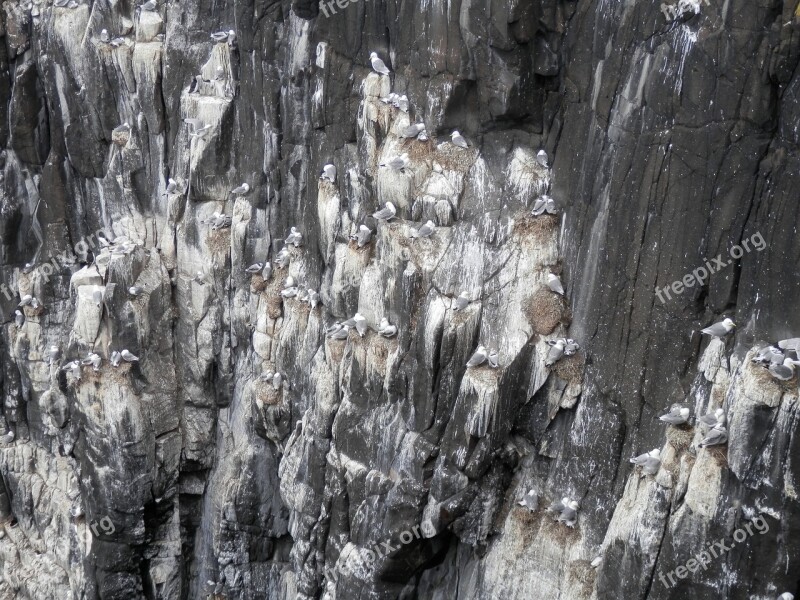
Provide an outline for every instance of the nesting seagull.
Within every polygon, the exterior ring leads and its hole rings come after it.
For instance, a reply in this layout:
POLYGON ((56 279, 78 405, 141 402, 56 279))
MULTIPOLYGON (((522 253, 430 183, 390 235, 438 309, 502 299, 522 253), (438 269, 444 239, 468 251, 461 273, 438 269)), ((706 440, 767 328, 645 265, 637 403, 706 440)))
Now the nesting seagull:
POLYGON ((231 190, 231 194, 240 196, 246 194, 250 191, 250 187, 248 183, 245 182, 237 187, 231 190))
POLYGON ((380 163, 380 167, 389 167, 394 170, 400 171, 405 169, 410 163, 410 161, 407 152, 402 154, 391 158, 385 163, 380 163))
POLYGON ((407 113, 409 108, 409 103, 408 99, 406 95, 400 95, 402 96, 397 96, 393 102, 393 106, 397 108, 403 112, 407 113))
POLYGON ((343 340, 348 338, 350 327, 341 323, 338 328, 328 333, 328 337, 335 340, 343 340))
POLYGON ((181 193, 179 185, 173 178, 169 178, 168 183, 165 189, 164 195, 172 194, 177 193, 181 193))
POLYGON ((274 262, 279 268, 286 268, 288 265, 290 260, 289 251, 287 248, 283 248, 277 255, 274 262))
POLYGON ((575 354, 580 348, 579 344, 570 338, 565 339, 564 356, 571 356, 575 354))
POLYGON ((768 369, 771 374, 777 379, 783 381, 787 381, 793 378, 795 374, 795 367, 800 365, 800 361, 786 357, 782 364, 771 364, 768 369))
POLYGON ((387 201, 384 207, 371 215, 377 220, 382 220, 387 221, 395 217, 396 213, 396 209, 393 203, 389 201, 387 201))
POLYGON ((214 230, 231 227, 232 222, 232 218, 230 216, 223 213, 215 213, 209 221, 212 225, 212 230, 214 230))
POLYGON ((104 43, 109 43, 111 40, 109 32, 105 29, 102 29, 100 33, 100 41, 104 43))
POLYGON ((465 138, 461 135, 459 131, 455 130, 451 134, 451 140, 452 144, 465 149, 469 147, 469 146, 465 138))
POLYGON ((717 424, 711 429, 706 437, 700 442, 699 447, 705 447, 725 444, 728 439, 728 434, 725 426, 721 424, 717 424))
POLYGON ((780 595, 777 599, 778 600, 794 600, 794 595, 788 592, 785 592, 780 595))
POLYGON ((317 291, 313 289, 309 288, 307 292, 307 301, 312 309, 316 308, 319 303, 319 295, 317 291))
POLYGON ((76 360, 67 363, 62 367, 62 371, 71 371, 74 377, 80 380, 82 375, 81 374, 80 362, 76 360))
POLYGON ((470 302, 469 295, 467 291, 462 291, 457 298, 454 299, 451 305, 454 311, 458 311, 462 310, 468 306, 470 302))
POLYGON ((0 437, 0 444, 4 445, 9 444, 15 439, 15 435, 13 431, 8 431, 8 432, 1 436, 0 437))
POLYGON ((280 295, 284 298, 291 298, 297 296, 298 292, 299 292, 299 288, 295 286, 291 286, 293 287, 288 287, 280 291, 280 295))
POLYGON ((265 281, 269 279, 271 275, 272 271, 272 264, 268 261, 266 261, 263 267, 261 275, 262 277, 265 281))
POLYGON ((235 33, 232 29, 227 31, 221 31, 210 34, 210 36, 216 43, 220 43, 227 42, 232 43, 235 37, 235 33))
POLYGON ((362 224, 359 228, 359 230, 357 233, 350 236, 350 239, 357 242, 357 247, 361 248, 368 244, 371 240, 372 232, 368 227, 362 224))
POLYGON ((683 407, 679 404, 675 404, 671 408, 669 412, 659 417, 660 420, 671 425, 678 425, 685 424, 688 420, 690 412, 689 408, 683 407))
POLYGON ((752 362, 759 363, 763 365, 778 364, 782 364, 785 357, 784 353, 779 349, 772 346, 768 346, 759 350, 759 351, 755 357, 753 357, 752 362))
POLYGON ((157 7, 157 3, 156 0, 149 0, 142 5, 141 4, 141 9, 144 11, 155 11, 157 7))
POLYGON ((540 216, 545 213, 550 214, 557 214, 557 209, 555 208, 555 204, 552 198, 546 195, 543 195, 535 201, 532 213, 535 216, 540 216))
POLYGON ((302 234, 297 231, 296 227, 292 226, 290 229, 290 235, 285 239, 285 243, 294 245, 295 247, 299 247, 302 243, 302 234))
POLYGON ((95 372, 99 371, 102 361, 102 358, 98 354, 94 353, 89 353, 81 362, 82 365, 91 365, 95 372))
POLYGON ((103 299, 103 292, 99 290, 95 290, 93 293, 93 300, 98 308, 99 307, 100 307, 102 303, 103 299))
POLYGON ((24 323, 25 319, 23 314, 19 309, 15 310, 15 324, 18 329, 22 327, 24 323))
POLYGON ((538 507, 538 496, 535 491, 536 490, 531 489, 527 493, 517 504, 526 508, 531 511, 536 511, 538 507))
POLYGON ((577 513, 579 506, 577 502, 569 499, 567 496, 558 501, 553 502, 548 509, 549 511, 559 513, 556 521, 565 523, 568 527, 573 527, 577 520, 577 513))
POLYGON ((244 271, 250 274, 254 274, 258 273, 262 271, 264 267, 263 263, 258 262, 248 266, 244 271))
POLYGON ((398 94, 394 93, 390 93, 387 97, 384 97, 380 99, 381 102, 385 104, 394 104, 394 103, 398 97, 398 94))
POLYGON ((783 350, 788 351, 794 351, 800 357, 800 338, 792 338, 790 339, 782 340, 778 342, 778 347, 783 350))
POLYGON ((561 282, 558 276, 552 273, 548 273, 547 278, 547 284, 550 290, 560 295, 564 296, 564 290, 561 282))
POLYGON ((708 413, 702 416, 698 419, 698 423, 702 426, 708 429, 712 428, 718 424, 724 424, 725 420, 724 414, 724 410, 722 408, 718 408, 712 413, 708 413))
POLYGON ((465 365, 468 367, 474 367, 482 365, 487 359, 488 353, 486 347, 482 345, 479 345, 475 352, 465 365))
POLYGON ((420 122, 420 123, 413 124, 403 129, 402 133, 402 137, 409 138, 413 138, 418 136, 422 132, 426 130, 425 124, 420 122))
POLYGON ((113 351, 110 356, 109 360, 113 368, 114 367, 118 367, 122 358, 121 353, 117 351, 113 351))
POLYGON ((487 362, 491 368, 496 368, 499 366, 498 357, 498 353, 496 349, 492 349, 487 356, 487 362))
POLYGON ((724 320, 701 330, 701 333, 707 335, 714 337, 721 338, 729 334, 736 326, 734 322, 729 318, 725 318, 724 320))
POLYGON ((551 346, 545 361, 545 366, 551 367, 563 357, 567 343, 566 339, 561 338, 555 341, 547 341, 546 343, 551 346))
POLYGON ((344 328, 345 327, 351 328, 355 327, 360 336, 363 337, 367 331, 368 327, 367 321, 365 317, 358 312, 354 316, 343 323, 344 328))
POLYGON ((642 472, 646 475, 655 475, 658 471, 661 464, 660 453, 660 449, 654 449, 649 452, 630 459, 630 462, 638 466, 642 467, 642 472))
POLYGON ((331 182, 335 182, 336 176, 337 171, 335 165, 331 164, 326 164, 323 168, 322 174, 320 175, 320 179, 327 180, 331 182))
POLYGON ((127 362, 132 362, 139 361, 139 358, 126 349, 123 349, 120 354, 121 354, 122 359, 126 361, 127 362))
POLYGON ((29 294, 25 294, 27 295, 22 296, 20 303, 19 301, 18 307, 22 307, 31 305, 33 300, 33 296, 29 294))
POLYGON ((53 344, 48 351, 48 361, 51 365, 55 363, 60 353, 59 347, 53 344))
POLYGON ((430 220, 429 220, 418 229, 411 228, 410 237, 415 239, 418 238, 426 238, 431 236, 434 232, 436 228, 435 224, 430 220))
POLYGON ((397 327, 389 323, 388 318, 382 318, 378 328, 378 331, 380 335, 386 338, 390 338, 397 334, 397 327))
POLYGON ((536 155, 536 159, 537 163, 543 167, 548 168, 548 156, 545 150, 540 149, 536 155))
POLYGON ((128 291, 131 296, 136 297, 142 294, 143 293, 143 289, 141 287, 137 286, 132 286, 128 288, 128 291))
POLYGON ((382 75, 389 75, 390 71, 385 64, 383 60, 379 58, 376 52, 372 52, 370 55, 371 66, 374 71, 382 75))

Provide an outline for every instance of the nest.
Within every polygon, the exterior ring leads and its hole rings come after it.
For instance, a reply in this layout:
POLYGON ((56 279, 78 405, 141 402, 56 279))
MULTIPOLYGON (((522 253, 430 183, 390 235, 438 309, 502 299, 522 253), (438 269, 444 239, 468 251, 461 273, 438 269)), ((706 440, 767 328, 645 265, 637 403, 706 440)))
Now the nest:
POLYGON ((227 254, 230 249, 231 227, 226 227, 214 230, 211 230, 206 239, 206 244, 211 252, 214 254, 227 254))
POLYGON ((561 297, 547 288, 540 288, 523 304, 523 314, 538 335, 547 335, 553 332, 562 320, 563 312, 563 302, 561 297))
POLYGON ((478 153, 474 148, 464 149, 456 146, 450 143, 443 143, 439 148, 434 157, 437 162, 441 165, 443 169, 457 171, 464 173, 468 172, 476 160, 478 153))
POLYGON ((723 445, 711 446, 705 449, 709 452, 712 458, 720 469, 728 469, 728 463, 727 456, 728 444, 723 445))
POLYGON ((269 296, 266 301, 267 305, 267 314, 271 319, 276 320, 282 316, 283 312, 283 304, 282 297, 278 295, 279 296, 269 296))
POLYGON ((596 571, 591 565, 590 561, 578 559, 569 563, 568 568, 570 578, 580 583, 583 591, 582 596, 586 598, 590 597, 594 588, 596 576, 596 571))
POLYGON ((554 215, 546 214, 536 217, 529 213, 515 220, 514 229, 514 233, 529 238, 533 241, 545 243, 558 231, 560 218, 559 215, 554 215))
POLYGON ((571 356, 565 356, 552 367, 552 371, 561 379, 570 383, 581 384, 583 377, 585 359, 583 354, 580 352, 571 356))
POLYGON ((275 389, 271 382, 267 381, 260 381, 261 385, 258 386, 257 399, 261 400, 265 406, 270 405, 276 405, 281 403, 282 397, 282 389, 275 389))
POLYGON ((667 440, 673 447, 677 453, 683 453, 691 444, 695 433, 694 428, 686 424, 682 425, 676 426, 667 425, 666 436, 667 440))
POLYGON ((267 288, 267 282, 263 278, 261 274, 255 274, 251 276, 250 286, 251 292, 257 293, 262 292, 267 288))
POLYGON ((414 138, 406 138, 405 142, 402 145, 402 150, 408 153, 410 159, 413 161, 419 162, 430 157, 434 154, 436 146, 432 140, 424 141, 420 141, 414 138))

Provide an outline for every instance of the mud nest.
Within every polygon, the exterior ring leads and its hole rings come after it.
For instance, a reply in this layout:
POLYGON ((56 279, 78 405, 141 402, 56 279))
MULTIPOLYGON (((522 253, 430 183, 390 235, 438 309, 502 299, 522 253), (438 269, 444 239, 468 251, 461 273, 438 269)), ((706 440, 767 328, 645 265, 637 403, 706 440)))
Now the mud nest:
POLYGON ((407 139, 402 145, 402 151, 408 153, 410 159, 417 161, 429 158, 435 151, 435 144, 430 140, 425 142, 414 139, 407 139))
POLYGON ((281 296, 271 296, 267 298, 267 314, 271 319, 276 320, 282 316, 283 310, 283 304, 281 296))
POLYGON ((444 143, 438 150, 433 158, 441 165, 443 169, 458 171, 464 173, 468 172, 474 163, 477 157, 477 153, 473 148, 463 149, 452 144, 448 143, 444 143))
POLYGON ((531 239, 537 242, 546 242, 556 233, 559 227, 559 215, 553 215, 547 214, 536 217, 529 213, 521 217, 515 219, 514 229, 514 233, 531 239))
POLYGON ((250 286, 251 292, 256 292, 256 293, 264 291, 267 287, 267 283, 260 274, 255 274, 251 276, 250 286))
POLYGON ((531 325, 536 333, 540 335, 547 335, 553 332, 562 320, 563 314, 563 302, 561 297, 547 288, 540 288, 523 304, 523 314, 531 325))
POLYGON ((728 444, 723 444, 725 445, 712 446, 705 448, 710 454, 712 458, 720 469, 727 469, 728 467, 727 453, 728 449, 728 444))
POLYGON ((585 360, 583 354, 580 352, 572 356, 564 357, 560 360, 552 367, 552 371, 561 379, 570 383, 578 384, 582 383, 585 360))
POLYGON ((275 405, 280 404, 282 397, 282 389, 275 389, 271 382, 262 381, 258 387, 257 398, 262 401, 264 405, 275 405))
POLYGON ((206 243, 208 247, 213 254, 226 254, 230 249, 230 238, 231 236, 230 227, 229 227, 219 229, 210 231, 206 239, 206 243))
POLYGON ((522 529, 522 537, 524 546, 527 547, 535 538, 541 522, 545 515, 543 510, 532 511, 522 506, 516 505, 511 510, 512 518, 518 522, 522 529))
POLYGON ((675 426, 667 425, 666 436, 667 440, 678 453, 684 452, 691 444, 695 433, 694 428, 686 424, 675 426))
POLYGON ((569 563, 568 568, 570 577, 581 584, 584 593, 583 596, 587 598, 591 596, 596 576, 596 571, 591 565, 590 561, 578 559, 569 563))

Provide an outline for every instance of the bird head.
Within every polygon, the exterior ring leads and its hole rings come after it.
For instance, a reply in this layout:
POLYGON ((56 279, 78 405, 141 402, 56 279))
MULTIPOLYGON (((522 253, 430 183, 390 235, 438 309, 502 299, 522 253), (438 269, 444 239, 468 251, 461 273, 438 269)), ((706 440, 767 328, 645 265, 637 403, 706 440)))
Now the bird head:
POLYGON ((376 59, 377 57, 377 53, 375 52, 371 52, 370 57, 370 59, 376 59))
POLYGON ((685 418, 688 418, 690 412, 689 408, 685 407, 680 409, 680 415, 685 418))
POLYGON ((579 503, 576 501, 570 501, 568 504, 569 508, 570 508, 575 511, 577 511, 579 508, 579 503))
POLYGON ((654 458, 660 458, 660 454, 661 452, 659 448, 655 448, 657 449, 654 449, 649 452, 649 456, 653 457, 654 458))
POLYGON ((724 326, 729 329, 737 327, 736 326, 736 324, 729 318, 725 318, 723 321, 724 326))
POLYGON ((451 139, 455 138, 455 137, 460 135, 459 131, 458 130, 454 130, 451 134, 451 139))

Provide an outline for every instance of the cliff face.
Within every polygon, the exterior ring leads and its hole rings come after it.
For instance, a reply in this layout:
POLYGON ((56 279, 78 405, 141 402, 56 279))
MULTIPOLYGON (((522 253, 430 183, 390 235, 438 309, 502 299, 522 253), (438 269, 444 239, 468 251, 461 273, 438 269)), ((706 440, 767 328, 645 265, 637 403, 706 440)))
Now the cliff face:
POLYGON ((776 0, 708 0, 677 10, 646 1, 458 0, 449 3, 365 0, 319 7, 309 0, 159 3, 153 12, 125 0, 62 6, 8 0, 2 4, 0 263, 2 413, 0 446, 1 598, 358 598, 769 599, 798 590, 800 447, 797 380, 777 381, 750 359, 764 343, 800 335, 799 203, 800 27, 793 3, 776 0), (705 449, 695 419, 721 406, 727 417, 729 444, 705 449), (364 336, 326 337, 326 328, 360 312, 371 326, 364 336), (545 507, 564 496, 580 504, 574 528, 555 521, 545 507), (291 226, 303 235, 267 278, 245 267, 278 258, 291 226), (581 350, 547 368, 548 342, 573 337, 581 350), (698 286, 673 287, 717 254, 725 264, 698 286), (691 408, 690 425, 667 428, 656 418, 675 402, 691 408), (738 324, 734 334, 710 342, 697 331, 727 315, 738 324), (660 447, 661 469, 645 477, 627 459, 660 447), (464 366, 479 344, 497 350, 499 366, 464 366), (320 292, 318 307, 282 293, 290 276, 298 288, 320 292), (530 209, 544 192, 554 198, 560 214, 534 217, 530 209), (685 564, 720 541, 730 549, 693 569, 685 564), (391 92, 408 95, 409 114, 380 100, 391 92), (430 140, 403 138, 405 127, 425 122, 430 140), (393 70, 387 78, 368 68, 374 50, 393 70), (380 223, 370 215, 390 200, 397 218, 380 223), (363 223, 375 233, 363 248, 349 239, 363 223), (551 271, 564 281, 564 300, 545 285, 551 271), (410 164, 401 172, 380 164, 405 152, 410 164), (534 512, 517 503, 532 488, 540 501, 534 512), (416 240, 411 231, 432 219, 434 235, 416 240), (112 353, 125 349, 139 358, 111 366, 112 353), (62 369, 94 351, 102 363, 62 369), (471 142, 465 150, 447 141, 455 128, 471 142), (398 327, 391 339, 377 333, 382 317, 398 327), (335 182, 318 179, 326 162, 338 168, 335 182), (236 39, 215 43, 209 34, 231 29, 236 39), (749 250, 731 259, 730 248, 749 242, 749 250), (551 157, 546 167, 535 159, 540 147, 551 157), (472 302, 453 310, 462 290, 472 302), (16 307, 29 294, 42 304, 16 307), (245 181, 248 193, 229 193, 245 181))

